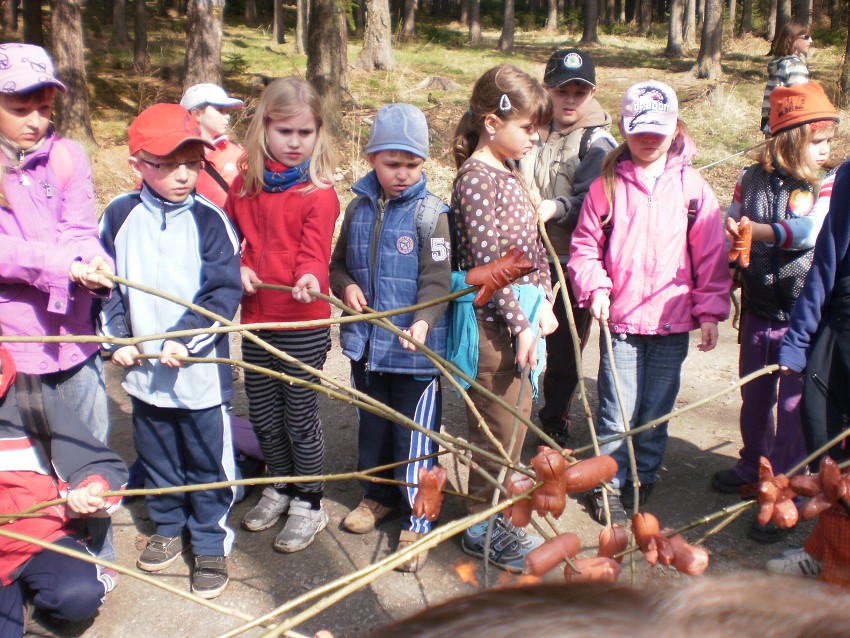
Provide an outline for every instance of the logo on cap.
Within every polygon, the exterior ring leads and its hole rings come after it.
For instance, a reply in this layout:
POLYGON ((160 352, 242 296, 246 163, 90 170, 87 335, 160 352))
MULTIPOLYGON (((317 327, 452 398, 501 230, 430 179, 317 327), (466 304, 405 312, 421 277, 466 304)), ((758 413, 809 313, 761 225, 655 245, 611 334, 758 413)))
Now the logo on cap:
POLYGON ((578 53, 574 52, 569 52, 563 59, 564 66, 568 69, 573 70, 577 69, 581 67, 583 63, 583 59, 578 53))

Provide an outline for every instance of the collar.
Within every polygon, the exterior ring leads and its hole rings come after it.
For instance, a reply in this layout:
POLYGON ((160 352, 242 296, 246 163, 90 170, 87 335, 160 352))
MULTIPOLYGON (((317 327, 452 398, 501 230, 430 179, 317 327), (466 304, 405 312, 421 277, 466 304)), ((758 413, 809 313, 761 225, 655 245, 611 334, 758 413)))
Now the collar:
POLYGON ((194 205, 194 197, 191 193, 183 202, 172 202, 163 198, 144 182, 139 196, 148 209, 155 210, 166 215, 176 214, 189 209, 194 205))

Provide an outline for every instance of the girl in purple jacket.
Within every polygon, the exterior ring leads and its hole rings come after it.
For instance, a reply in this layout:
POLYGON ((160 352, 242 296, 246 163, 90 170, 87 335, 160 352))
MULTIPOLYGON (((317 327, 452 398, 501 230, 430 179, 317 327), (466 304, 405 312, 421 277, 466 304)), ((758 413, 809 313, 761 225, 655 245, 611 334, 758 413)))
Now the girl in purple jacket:
MULTIPOLYGON (((0 238, 0 329, 5 336, 94 335, 92 304, 98 294, 106 294, 112 283, 95 271, 112 272, 112 265, 99 242, 95 211, 96 201, 90 166, 84 151, 77 143, 56 137, 50 122, 55 92, 67 89, 54 75, 52 62, 42 47, 26 44, 0 43, 0 238)), ((97 343, 9 343, 6 348, 11 352, 21 373, 40 375, 43 383, 57 391, 101 442, 106 442, 108 429, 106 392, 97 343)))
MULTIPOLYGON (((585 199, 572 240, 569 271, 578 305, 589 308, 593 317, 608 324, 612 333, 614 362, 632 430, 673 410, 680 383, 681 367, 688 350, 689 331, 701 329, 700 351, 708 352, 717 345, 718 322, 728 318, 730 285, 720 208, 711 189, 689 162, 696 153, 683 123, 679 121, 677 96, 670 86, 650 80, 631 86, 624 95, 620 128, 626 141, 606 157, 601 177, 592 184, 585 199)), ((621 491, 608 496, 613 522, 625 522, 624 506, 633 507, 635 487, 638 483, 640 504, 645 502, 658 477, 667 442, 666 422, 634 437, 638 476, 630 476, 625 439, 605 443, 604 438, 624 432, 623 418, 613 381, 612 365, 603 342, 598 380, 599 403, 596 425, 602 442, 601 453, 613 456, 619 467, 612 485, 621 491)), ((604 522, 602 490, 589 492, 589 506, 597 521, 604 522)))

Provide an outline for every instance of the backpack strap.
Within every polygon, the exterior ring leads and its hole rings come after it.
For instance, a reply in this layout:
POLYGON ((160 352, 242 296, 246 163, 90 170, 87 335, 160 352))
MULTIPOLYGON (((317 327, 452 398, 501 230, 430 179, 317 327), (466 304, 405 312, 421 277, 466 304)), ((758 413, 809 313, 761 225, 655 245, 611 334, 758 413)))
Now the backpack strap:
POLYGON ((443 200, 439 197, 429 192, 426 196, 418 201, 416 206, 414 220, 417 231, 419 245, 420 249, 424 247, 433 234, 437 224, 439 217, 445 206, 443 200))
POLYGON ((52 432, 48 422, 43 399, 41 380, 38 375, 18 374, 15 381, 16 397, 24 429, 47 467, 52 465, 51 446, 52 432))
POLYGON ((230 187, 229 185, 220 173, 216 169, 208 159, 205 163, 204 170, 222 189, 225 193, 229 193, 230 187))
POLYGON ((585 128, 581 138, 579 146, 578 155, 579 160, 583 159, 587 153, 591 142, 591 138, 598 127, 596 125, 591 127, 585 128))

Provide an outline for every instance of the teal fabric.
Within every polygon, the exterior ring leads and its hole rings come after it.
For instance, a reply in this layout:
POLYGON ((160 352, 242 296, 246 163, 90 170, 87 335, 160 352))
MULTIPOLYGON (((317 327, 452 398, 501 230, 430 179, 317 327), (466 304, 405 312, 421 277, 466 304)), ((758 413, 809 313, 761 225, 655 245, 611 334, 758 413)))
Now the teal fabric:
MULTIPOLYGON (((449 312, 448 360, 473 379, 477 376, 478 366, 478 326, 473 305, 474 291, 451 302, 449 312)), ((536 285, 524 284, 519 286, 512 286, 517 296, 521 309, 528 318, 534 335, 538 334, 541 308, 545 298, 544 290, 536 285)), ((546 346, 545 339, 541 337, 538 342, 538 366, 530 375, 534 399, 538 396, 539 377, 543 369, 546 356, 546 346)), ((468 287, 465 281, 466 271, 454 271, 452 275, 452 292, 457 292, 468 287)), ((470 385, 457 375, 453 375, 465 391, 470 385)))

